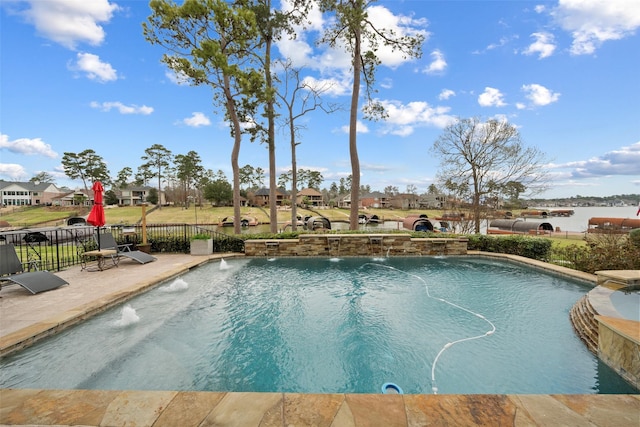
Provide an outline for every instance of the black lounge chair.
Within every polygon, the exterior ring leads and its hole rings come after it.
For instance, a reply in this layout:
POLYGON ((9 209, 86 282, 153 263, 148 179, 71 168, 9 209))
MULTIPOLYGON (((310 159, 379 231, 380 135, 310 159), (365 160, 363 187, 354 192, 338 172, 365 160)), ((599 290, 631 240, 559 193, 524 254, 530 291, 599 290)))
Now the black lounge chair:
POLYGON ((99 249, 108 250, 117 250, 115 257, 126 257, 134 260, 142 264, 145 264, 156 260, 157 258, 138 250, 131 250, 131 244, 126 244, 118 245, 112 233, 101 233, 96 240, 99 242, 99 249))
POLYGON ((53 274, 47 271, 38 271, 24 272, 23 264, 21 262, 12 243, 0 244, 0 282, 9 281, 19 285, 31 292, 33 294, 50 290, 57 288, 68 283, 68 282, 53 274))

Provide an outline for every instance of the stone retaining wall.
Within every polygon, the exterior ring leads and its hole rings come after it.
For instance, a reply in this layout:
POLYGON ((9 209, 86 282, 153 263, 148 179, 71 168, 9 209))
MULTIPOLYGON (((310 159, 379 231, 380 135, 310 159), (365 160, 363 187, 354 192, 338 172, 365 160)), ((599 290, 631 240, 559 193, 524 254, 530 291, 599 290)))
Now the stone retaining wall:
POLYGON ((328 256, 332 257, 343 256, 390 256, 433 255, 462 255, 467 254, 468 238, 413 238, 408 234, 305 234, 296 239, 258 239, 245 241, 245 256, 328 256))

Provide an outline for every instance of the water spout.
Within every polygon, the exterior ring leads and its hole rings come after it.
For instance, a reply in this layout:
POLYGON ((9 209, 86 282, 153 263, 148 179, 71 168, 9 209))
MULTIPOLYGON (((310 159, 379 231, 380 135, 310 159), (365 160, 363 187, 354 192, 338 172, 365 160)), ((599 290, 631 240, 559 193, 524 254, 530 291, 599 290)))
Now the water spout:
POLYGON ((176 292, 188 289, 188 283, 184 280, 181 278, 177 278, 169 285, 165 286, 160 289, 164 291, 165 292, 176 292))
POLYGON ((136 310, 129 305, 126 305, 121 312, 121 318, 115 322, 114 321, 114 326, 119 327, 126 327, 138 323, 140 320, 140 318, 136 312, 136 310))

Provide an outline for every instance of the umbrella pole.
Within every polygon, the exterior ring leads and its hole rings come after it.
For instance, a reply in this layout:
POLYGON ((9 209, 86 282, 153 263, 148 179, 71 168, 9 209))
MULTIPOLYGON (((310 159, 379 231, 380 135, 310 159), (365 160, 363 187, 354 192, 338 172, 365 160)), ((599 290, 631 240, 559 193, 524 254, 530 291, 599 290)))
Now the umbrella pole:
POLYGON ((96 227, 97 235, 98 250, 101 250, 100 233, 100 227, 96 227))

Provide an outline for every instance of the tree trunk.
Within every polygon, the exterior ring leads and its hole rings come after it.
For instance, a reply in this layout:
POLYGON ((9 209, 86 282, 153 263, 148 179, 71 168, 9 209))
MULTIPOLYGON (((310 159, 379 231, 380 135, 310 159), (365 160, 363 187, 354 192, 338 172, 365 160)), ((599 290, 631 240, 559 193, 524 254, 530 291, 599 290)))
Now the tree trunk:
POLYGON ((351 102, 349 132, 349 148, 351 161, 352 171, 351 202, 350 213, 350 230, 358 230, 359 226, 358 218, 359 202, 360 178, 360 170, 357 146, 357 124, 359 93, 362 67, 361 48, 361 30, 356 27, 355 34, 353 60, 353 85, 351 102))
POLYGON ((266 105, 268 122, 268 140, 269 162, 270 177, 269 181, 270 231, 274 234, 278 232, 277 213, 277 194, 276 171, 275 144, 275 129, 274 106, 274 100, 271 91, 273 84, 270 69, 272 37, 269 28, 269 33, 266 38, 265 55, 265 74, 267 91, 269 91, 266 105))
POLYGON ((295 128, 293 120, 293 110, 291 104, 289 107, 289 120, 290 132, 291 152, 292 174, 292 188, 291 195, 292 201, 291 210, 291 229, 293 232, 297 231, 297 206, 296 202, 297 196, 297 164, 296 151, 295 132, 295 128))
POLYGON ((234 102, 231 93, 231 88, 230 79, 226 74, 224 77, 224 90, 225 94, 227 111, 231 120, 234 131, 234 143, 231 156, 232 169, 233 173, 233 197, 234 219, 234 234, 241 234, 241 228, 240 221, 241 217, 240 206, 240 193, 239 170, 239 164, 238 164, 242 133, 240 124, 234 102))

